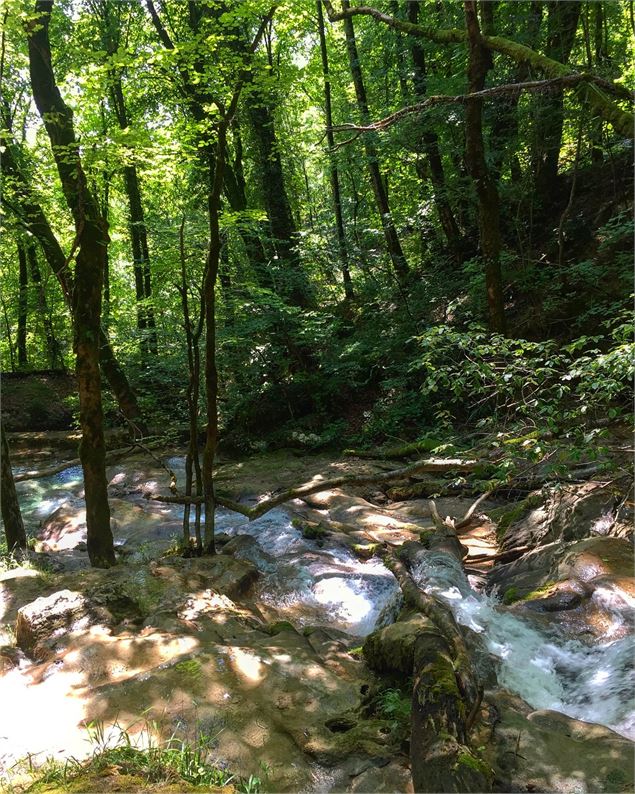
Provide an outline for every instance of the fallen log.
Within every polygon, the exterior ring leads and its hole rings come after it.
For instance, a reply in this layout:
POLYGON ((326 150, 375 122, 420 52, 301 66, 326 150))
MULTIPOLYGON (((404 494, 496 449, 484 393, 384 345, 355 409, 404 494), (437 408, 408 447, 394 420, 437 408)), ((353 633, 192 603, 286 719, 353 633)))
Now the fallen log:
MULTIPOLYGON (((251 508, 227 498, 220 496, 215 497, 216 504, 255 520, 270 510, 288 501, 315 493, 347 485, 374 485, 390 482, 423 472, 472 472, 479 462, 474 460, 428 458, 420 460, 405 467, 386 472, 356 475, 345 475, 327 480, 315 481, 282 491, 263 500, 251 508)), ((144 497, 152 501, 176 504, 204 504, 204 496, 169 496, 147 493, 144 497)))
MULTIPOLYGON (((418 624, 411 618, 404 630, 400 632, 398 623, 371 634, 364 646, 364 654, 371 666, 376 659, 378 669, 385 672, 386 665, 395 665, 395 671, 403 672, 407 667, 414 675, 410 753, 414 787, 417 792, 485 792, 491 790, 493 775, 488 765, 475 755, 469 747, 469 736, 481 705, 482 689, 478 675, 472 664, 461 632, 449 607, 441 600, 419 588, 403 563, 395 554, 385 553, 385 562, 395 575, 403 593, 405 604, 427 619, 418 624)), ((461 559, 460 543, 448 543, 449 528, 444 526, 434 547, 461 559)), ((412 543, 407 551, 421 550, 422 546, 412 543)))

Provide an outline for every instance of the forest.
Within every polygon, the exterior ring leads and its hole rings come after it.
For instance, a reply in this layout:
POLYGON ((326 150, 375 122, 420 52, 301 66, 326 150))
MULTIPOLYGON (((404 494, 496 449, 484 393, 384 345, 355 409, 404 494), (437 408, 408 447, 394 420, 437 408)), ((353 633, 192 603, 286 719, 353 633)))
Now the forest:
POLYGON ((630 0, 295 0, 5 0, 0 10, 1 311, 0 790, 9 792, 156 791, 281 792, 628 792, 635 786, 635 562, 633 556, 633 180, 635 13, 630 0))

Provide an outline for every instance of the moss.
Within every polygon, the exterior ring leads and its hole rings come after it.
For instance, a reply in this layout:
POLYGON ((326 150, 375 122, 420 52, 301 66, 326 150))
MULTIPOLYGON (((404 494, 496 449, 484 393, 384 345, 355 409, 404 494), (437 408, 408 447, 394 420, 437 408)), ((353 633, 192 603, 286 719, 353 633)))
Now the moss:
POLYGON ((185 677, 192 680, 199 680, 202 675, 202 667, 199 661, 193 659, 178 662, 175 666, 175 670, 185 677))
POLYGON ((532 494, 522 501, 515 505, 507 511, 503 512, 498 522, 496 533, 499 541, 503 539, 508 528, 526 515, 530 511, 540 506, 543 502, 543 498, 541 494, 532 494))
POLYGON ((280 620, 272 623, 267 626, 267 631, 271 636, 276 635, 285 631, 290 631, 297 634, 298 633, 296 629, 293 624, 288 621, 284 620, 280 620))
POLYGON ((377 551, 381 544, 375 543, 369 544, 355 544, 351 547, 353 552, 359 557, 364 560, 369 559, 376 554, 377 551))
POLYGON ((473 771, 487 779, 491 780, 493 776, 493 772, 490 766, 483 760, 468 752, 461 752, 458 756, 454 766, 455 771, 460 771, 462 767, 473 771))
POLYGON ((296 529, 300 531, 305 539, 321 541, 329 534, 321 525, 304 522, 295 518, 292 521, 292 526, 296 529))
POLYGON ((520 597, 517 586, 512 586, 506 590, 503 596, 502 602, 506 605, 510 605, 519 599, 520 597))
POLYGON ((429 548, 431 539, 435 533, 435 529, 423 529, 419 534, 419 541, 425 548, 429 548))
POLYGON ((540 598, 548 594, 557 583, 554 581, 549 581, 530 592, 525 594, 521 594, 516 586, 512 586, 506 590, 503 596, 503 604, 508 605, 518 602, 525 602, 540 598))
POLYGON ((608 772, 602 782, 606 792, 623 792, 632 790, 632 776, 629 776, 623 769, 615 768, 608 772))
POLYGON ((431 702, 435 702, 443 698, 450 697, 461 701, 461 694, 459 690, 454 669, 449 659, 439 655, 436 661, 428 664, 422 672, 422 680, 425 676, 425 680, 429 682, 424 688, 426 698, 431 702))

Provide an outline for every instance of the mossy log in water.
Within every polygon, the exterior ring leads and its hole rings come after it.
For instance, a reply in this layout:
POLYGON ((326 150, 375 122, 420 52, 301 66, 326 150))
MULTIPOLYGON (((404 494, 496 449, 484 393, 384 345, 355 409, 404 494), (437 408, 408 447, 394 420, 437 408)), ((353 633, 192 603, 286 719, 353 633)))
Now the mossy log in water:
MULTIPOLYGON (((415 616, 373 633, 364 643, 364 655, 370 666, 383 673, 395 672, 414 676, 410 753, 414 787, 416 792, 483 792, 491 790, 493 774, 488 766, 476 756, 468 746, 470 732, 481 702, 482 690, 477 674, 471 662, 460 630, 449 607, 417 586, 403 562, 391 555, 386 561, 398 580, 407 605, 417 612, 415 616)), ((453 542, 448 528, 444 527, 430 536, 430 547, 461 559, 464 551, 455 536, 453 542)), ((419 544, 412 543, 403 549, 405 559, 424 548, 419 544)))

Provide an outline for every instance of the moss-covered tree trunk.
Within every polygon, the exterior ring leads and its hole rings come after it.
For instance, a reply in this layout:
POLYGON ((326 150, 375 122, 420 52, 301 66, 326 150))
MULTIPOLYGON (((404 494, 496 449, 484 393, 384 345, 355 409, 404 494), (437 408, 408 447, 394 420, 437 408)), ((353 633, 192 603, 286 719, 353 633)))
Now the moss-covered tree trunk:
MULTIPOLYGON (((491 330, 500 333, 505 333, 505 321, 500 257, 501 245, 500 218, 500 204, 497 186, 486 160, 482 120, 482 99, 468 101, 465 114, 466 156, 467 166, 477 194, 481 255, 484 263, 489 324, 491 330)), ((475 0, 469 0, 464 4, 466 23, 469 35, 469 60, 468 71, 469 93, 478 92, 484 88, 486 75, 491 65, 491 55, 482 43, 475 0)))
POLYGON ((14 482, 10 460, 10 452, 3 424, 0 422, 1 445, 0 454, 0 490, 1 512, 4 525, 8 552, 13 553, 26 549, 27 544, 26 535, 14 482))
POLYGON ((37 0, 35 7, 36 16, 29 25, 28 46, 31 84, 35 101, 49 138, 66 200, 75 222, 77 252, 71 304, 80 408, 80 423, 82 434, 79 451, 84 477, 88 553, 92 566, 109 567, 115 563, 107 492, 100 368, 100 322, 105 253, 109 240, 106 225, 100 213, 98 204, 88 188, 79 153, 79 146, 75 136, 72 113, 61 97, 53 72, 49 32, 52 0, 37 0))

